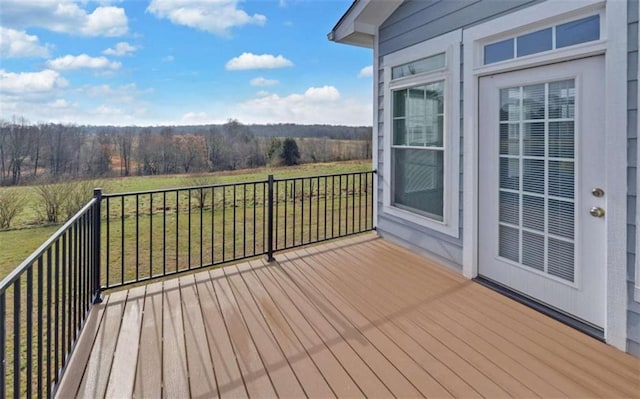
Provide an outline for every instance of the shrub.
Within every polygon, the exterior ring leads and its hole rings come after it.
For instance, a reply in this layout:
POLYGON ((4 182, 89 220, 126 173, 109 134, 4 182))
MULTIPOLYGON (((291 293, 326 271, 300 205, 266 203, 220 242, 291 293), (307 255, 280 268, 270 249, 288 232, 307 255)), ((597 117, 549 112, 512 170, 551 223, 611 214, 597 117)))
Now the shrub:
POLYGON ((68 184, 60 183, 62 184, 51 183, 49 184, 42 184, 33 188, 39 200, 36 210, 42 220, 51 223, 58 223, 62 214, 64 205, 70 188, 68 184))
POLYGON ((0 228, 5 229, 10 227, 12 221, 15 217, 24 207, 25 202, 18 192, 14 190, 7 190, 0 193, 0 228))

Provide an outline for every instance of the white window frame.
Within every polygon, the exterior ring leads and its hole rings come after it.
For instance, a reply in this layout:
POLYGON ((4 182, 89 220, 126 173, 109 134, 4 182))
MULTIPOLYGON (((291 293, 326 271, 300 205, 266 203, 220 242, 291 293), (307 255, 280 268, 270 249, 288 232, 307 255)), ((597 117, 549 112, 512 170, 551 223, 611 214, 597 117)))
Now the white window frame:
POLYGON ((627 98, 627 2, 611 0, 548 0, 543 2, 475 26, 464 31, 464 111, 463 188, 464 193, 463 274, 471 279, 478 275, 478 169, 478 81, 481 76, 533 67, 595 55, 605 54, 605 130, 607 134, 603 144, 605 146, 607 213, 605 220, 606 250, 606 298, 605 341, 625 351, 627 334, 626 317, 627 308, 626 259, 626 194, 627 190, 626 173, 626 158, 619 155, 627 152, 626 122, 627 98), (541 29, 551 24, 559 24, 596 14, 600 13, 601 28, 599 40, 485 65, 482 58, 484 45, 505 38, 541 29))
POLYGON ((383 201, 381 212, 457 238, 459 237, 459 217, 460 111, 460 45, 462 38, 462 30, 458 30, 398 51, 383 57, 384 89, 383 133, 384 137, 383 157, 383 201), (444 128, 443 135, 444 161, 443 220, 439 221, 424 215, 394 206, 392 202, 393 177, 392 172, 392 130, 393 122, 392 105, 392 91, 430 83, 444 80, 444 128), (391 80, 393 67, 419 60, 440 53, 445 53, 445 67, 437 70, 391 80))

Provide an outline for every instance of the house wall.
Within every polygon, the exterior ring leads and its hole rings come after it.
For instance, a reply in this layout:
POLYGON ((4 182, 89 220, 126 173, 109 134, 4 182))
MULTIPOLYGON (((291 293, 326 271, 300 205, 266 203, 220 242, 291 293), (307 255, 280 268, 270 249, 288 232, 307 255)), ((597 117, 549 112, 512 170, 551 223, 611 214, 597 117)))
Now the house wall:
MULTIPOLYGON (((382 66, 384 56, 397 51, 443 34, 480 23, 517 10, 542 0, 407 0, 380 26, 378 38, 378 65, 382 66)), ((459 221, 459 238, 455 238, 382 212, 382 193, 383 181, 388 180, 384 173, 383 163, 384 155, 384 73, 381 67, 378 72, 378 166, 378 221, 377 228, 380 235, 393 240, 415 251, 424 253, 455 269, 462 271, 462 185, 462 154, 460 154, 459 199, 460 208, 459 221)), ((461 116, 460 125, 460 148, 462 152, 462 120, 461 116)), ((463 68, 461 64, 460 69, 460 82, 463 68)), ((462 99, 462 85, 460 85, 461 95, 462 99)))
MULTIPOLYGON (((378 33, 378 66, 382 65, 384 56, 415 44, 458 29, 472 26, 529 6, 542 0, 406 0, 381 26, 378 33)), ((628 92, 627 119, 628 154, 627 233, 627 280, 628 284, 627 351, 640 357, 640 302, 635 301, 634 292, 636 273, 637 256, 636 241, 636 198, 638 194, 637 180, 638 116, 638 0, 628 0, 627 5, 628 56, 627 81, 628 92)), ((382 164, 384 157, 384 75, 381 67, 377 73, 378 91, 378 127, 378 205, 379 213, 377 229, 380 234, 419 252, 425 253, 456 269, 461 270, 462 260, 462 191, 460 193, 460 238, 454 238, 428 229, 422 226, 382 213, 382 192, 383 182, 386 178, 382 164)), ((462 155, 460 153, 461 173, 459 186, 462 190, 462 155)), ((462 119, 461 115, 460 136, 462 152, 462 119)), ((463 100, 461 83, 461 107, 463 100)))
POLYGON ((637 172, 638 108, 638 0, 629 0, 627 4, 628 10, 627 15, 628 31, 627 87, 628 93, 627 112, 628 162, 628 182, 627 205, 628 222, 627 227, 627 281, 628 287, 627 340, 627 351, 640 358, 640 304, 634 300, 634 288, 636 276, 635 270, 636 264, 637 249, 636 244, 636 221, 637 215, 636 198, 638 194, 637 179, 637 172))

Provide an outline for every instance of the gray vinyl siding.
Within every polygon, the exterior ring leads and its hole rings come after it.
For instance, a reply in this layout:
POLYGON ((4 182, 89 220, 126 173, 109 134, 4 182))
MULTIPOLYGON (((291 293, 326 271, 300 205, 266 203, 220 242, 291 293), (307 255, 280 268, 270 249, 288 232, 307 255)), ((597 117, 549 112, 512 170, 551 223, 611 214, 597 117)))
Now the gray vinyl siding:
POLYGON ((637 252, 636 245, 636 198, 638 194, 636 181, 638 160, 637 147, 638 133, 637 129, 638 107, 637 101, 638 79, 638 0, 629 0, 628 5, 628 33, 627 114, 628 160, 628 178, 627 207, 628 213, 627 231, 628 235, 627 254, 628 307, 627 318, 627 335, 628 339, 627 348, 628 352, 640 357, 640 304, 634 300, 635 270, 637 252))
POLYGON ((406 0, 381 26, 379 32, 379 55, 383 56, 407 47, 432 38, 461 28, 465 28, 500 16, 528 6, 541 0, 406 0))
MULTIPOLYGON (((381 25, 379 32, 379 65, 382 66, 383 56, 443 34, 489 20, 541 1, 533 0, 407 0, 381 25)), ((390 177, 384 176, 384 89, 384 74, 381 68, 378 72, 378 166, 378 212, 377 229, 380 235, 395 241, 413 250, 426 254, 459 271, 462 267, 463 199, 462 188, 462 177, 463 122, 461 114, 460 127, 460 135, 459 216, 459 234, 456 238, 437 232, 415 223, 384 213, 382 204, 383 192, 383 181, 390 181, 390 177)), ((460 108, 462 111, 462 76, 460 76, 460 108)), ((460 75, 463 69, 461 64, 460 75)))

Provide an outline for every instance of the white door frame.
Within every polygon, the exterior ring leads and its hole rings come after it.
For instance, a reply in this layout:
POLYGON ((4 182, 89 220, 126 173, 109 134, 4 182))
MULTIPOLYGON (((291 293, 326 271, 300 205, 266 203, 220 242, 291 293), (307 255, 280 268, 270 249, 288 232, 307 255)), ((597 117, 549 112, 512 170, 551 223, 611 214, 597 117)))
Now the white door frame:
POLYGON ((463 274, 470 279, 478 275, 478 160, 478 101, 479 89, 478 80, 481 76, 606 53, 605 66, 606 87, 605 92, 605 141, 606 177, 605 190, 607 194, 606 217, 606 300, 605 341, 622 350, 626 350, 627 325, 626 316, 627 309, 626 258, 626 212, 627 94, 626 90, 627 80, 627 1, 608 0, 547 0, 547 1, 467 29, 463 31, 464 59, 463 71, 464 93, 463 204, 463 274), (601 12, 601 40, 485 66, 482 62, 482 50, 485 43, 539 28, 565 20, 577 19, 597 12, 601 12))

